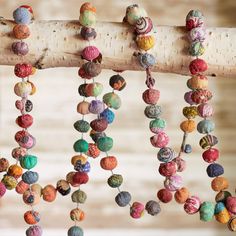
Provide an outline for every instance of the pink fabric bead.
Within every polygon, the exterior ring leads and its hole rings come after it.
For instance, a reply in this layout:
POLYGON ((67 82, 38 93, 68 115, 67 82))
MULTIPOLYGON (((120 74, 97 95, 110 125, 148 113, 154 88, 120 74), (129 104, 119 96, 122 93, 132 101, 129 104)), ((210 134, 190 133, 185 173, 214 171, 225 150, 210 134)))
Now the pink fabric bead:
POLYGON ((192 98, 193 102, 197 104, 204 103, 208 102, 212 97, 212 95, 211 91, 207 90, 195 90, 197 91, 193 91, 191 98, 192 98))
POLYGON ((206 29, 202 27, 195 27, 197 28, 193 28, 189 33, 189 35, 188 35, 190 40, 193 41, 201 41, 201 42, 205 40, 206 36, 206 29))
POLYGON ((192 97, 193 91, 188 91, 190 92, 186 92, 184 96, 185 101, 191 105, 194 105, 195 103, 194 101, 193 103, 192 97))
POLYGON ((164 185, 167 190, 171 191, 175 191, 181 188, 183 184, 183 181, 181 176, 177 175, 172 175, 174 176, 171 176, 165 179, 167 180, 164 181, 164 185))
POLYGON ((161 163, 159 167, 159 173, 163 176, 168 177, 173 175, 176 174, 177 168, 177 166, 175 162, 173 161, 166 163, 161 163))
POLYGON ((21 180, 17 185, 15 189, 18 194, 22 194, 29 189, 29 184, 28 184, 21 180))
POLYGON ((26 155, 27 151, 26 149, 21 147, 16 147, 18 148, 14 148, 12 151, 12 157, 16 159, 17 160, 22 157, 26 155))
POLYGON ((6 192, 6 188, 4 184, 1 182, 0 183, 0 198, 3 197, 6 192))
POLYGON ((191 196, 191 197, 187 199, 184 205, 184 209, 186 213, 190 214, 194 214, 198 212, 200 208, 201 204, 201 203, 200 199, 196 196, 191 196))
POLYGON ((189 68, 190 71, 192 75, 193 75, 204 72, 205 71, 208 69, 207 63, 202 59, 197 58, 197 59, 194 60, 190 63, 189 68))
POLYGON ((26 231, 26 236, 41 236, 43 232, 42 233, 42 229, 41 227, 37 225, 32 225, 34 226, 30 226, 26 231))
POLYGON ((145 207, 142 203, 136 202, 134 202, 130 208, 130 216, 135 219, 141 218, 144 214, 145 207))
POLYGON ((191 16, 193 17, 188 18, 186 22, 186 27, 188 31, 189 31, 194 28, 198 27, 202 27, 204 26, 204 22, 202 18, 191 16))
POLYGON ((95 59, 99 56, 100 52, 98 48, 94 46, 88 46, 84 48, 82 52, 82 58, 87 60, 90 61, 94 60, 95 59))
POLYGON ((169 142, 169 138, 167 134, 163 132, 161 132, 155 135, 150 138, 151 144, 155 147, 161 148, 167 146, 169 142))
POLYGON ((205 162, 206 161, 208 163, 212 163, 216 161, 219 157, 219 150, 215 148, 211 148, 203 152, 202 156, 205 162))
POLYGON ((145 90, 142 96, 143 99, 145 103, 149 104, 154 105, 158 102, 160 95, 160 91, 155 89, 148 89, 146 90, 145 90))
POLYGON ((207 103, 202 103, 204 104, 200 104, 197 109, 198 109, 198 112, 199 116, 203 117, 204 118, 211 117, 213 114, 213 109, 211 105, 207 103))
POLYGON ((183 172, 186 168, 186 161, 178 157, 172 160, 176 163, 177 167, 177 172, 183 172))
POLYGON ((236 197, 231 197, 231 196, 227 198, 226 201, 226 206, 227 210, 233 214, 236 214, 236 197))

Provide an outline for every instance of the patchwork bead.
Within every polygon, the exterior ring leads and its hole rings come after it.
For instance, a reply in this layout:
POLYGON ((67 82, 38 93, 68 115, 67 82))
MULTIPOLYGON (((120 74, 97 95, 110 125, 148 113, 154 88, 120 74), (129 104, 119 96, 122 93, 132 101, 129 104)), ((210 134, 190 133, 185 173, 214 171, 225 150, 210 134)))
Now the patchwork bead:
POLYGON ((110 86, 115 90, 121 91, 122 90, 126 87, 126 82, 124 78, 118 74, 114 75, 110 78, 109 83, 110 86))
POLYGON ((157 157, 160 162, 169 162, 173 159, 174 159, 175 154, 174 150, 168 147, 164 147, 160 149, 157 154, 157 157))
POLYGON ((76 141, 73 146, 75 152, 79 152, 84 153, 88 151, 88 143, 87 141, 83 139, 80 139, 76 141))
POLYGON ((26 171, 22 176, 22 180, 26 183, 29 184, 33 184, 37 182, 39 178, 39 176, 37 172, 30 171, 26 171))
POLYGON ((4 175, 3 179, 0 181, 5 185, 6 189, 10 190, 14 189, 17 185, 17 181, 16 178, 12 177, 14 176, 4 175))
POLYGON ((206 29, 203 27, 196 27, 190 30, 188 35, 190 40, 193 41, 203 42, 206 38, 206 29))
POLYGON ((98 148, 96 144, 90 143, 89 142, 89 147, 87 153, 86 151, 86 155, 90 156, 88 157, 97 158, 100 154, 100 150, 98 148))
POLYGON ((177 166, 175 162, 173 161, 166 163, 161 163, 159 167, 159 173, 163 176, 168 177, 173 175, 176 174, 177 170, 177 166))
POLYGON ((96 23, 96 13, 95 13, 91 11, 86 10, 81 14, 80 15, 79 20, 80 24, 86 27, 93 27, 96 23))
POLYGON ((187 154, 192 152, 192 148, 190 144, 186 144, 184 147, 184 152, 187 153, 187 154))
POLYGON ((96 29, 94 29, 90 27, 82 27, 80 33, 80 34, 83 39, 88 41, 93 40, 96 38, 97 34, 95 30, 96 29))
POLYGON ((183 172, 186 168, 186 161, 185 160, 180 158, 181 157, 177 157, 173 159, 173 161, 176 165, 177 172, 183 172))
POLYGON ((32 116, 28 114, 23 114, 25 115, 18 116, 16 120, 16 123, 22 128, 29 128, 33 123, 33 118, 32 116))
POLYGON ((142 203, 138 202, 134 202, 130 208, 130 216, 135 219, 137 219, 141 218, 144 214, 145 207, 142 203))
POLYGON ((103 85, 101 83, 95 82, 96 83, 91 83, 86 85, 85 88, 85 92, 87 96, 98 97, 100 94, 101 96, 101 94, 103 90, 103 85))
POLYGON ((128 6, 126 10, 126 14, 125 19, 130 25, 135 25, 138 19, 140 19, 142 17, 147 17, 147 13, 144 8, 141 8, 138 4, 134 4, 129 6, 128 6))
POLYGON ((121 100, 119 96, 113 92, 109 92, 111 93, 106 93, 103 97, 103 101, 107 106, 116 110, 120 108, 121 104, 121 100))
POLYGON ((212 93, 208 90, 195 90, 197 91, 193 91, 191 98, 192 98, 193 102, 197 104, 204 103, 208 102, 212 97, 212 93))
POLYGON ((226 207, 229 212, 235 215, 236 213, 236 197, 229 196, 226 200, 226 207))
POLYGON ((99 114, 103 112, 105 108, 105 105, 102 101, 98 100, 92 100, 89 105, 89 109, 88 107, 90 113, 95 114, 99 114))
POLYGON ((4 184, 1 182, 0 183, 0 200, 2 196, 3 197, 4 196, 6 192, 6 188, 4 184))
POLYGON ((208 68, 207 64, 203 59, 197 58, 198 59, 194 59, 191 63, 190 62, 189 69, 192 75, 195 75, 199 73, 205 72, 208 68))
POLYGON ((99 56, 100 52, 98 48, 94 46, 88 46, 84 48, 81 54, 83 60, 84 59, 88 61, 91 61, 95 59, 99 56))
POLYGON ((71 209, 70 216, 71 220, 74 221, 82 221, 84 219, 85 215, 85 214, 81 209, 77 208, 76 208, 72 210, 71 209))
POLYGON ((151 131, 152 132, 157 134, 163 131, 166 126, 166 121, 163 119, 159 118, 151 121, 150 120, 149 127, 151 131))
POLYGON ((13 17, 14 19, 17 24, 29 24, 31 21, 31 14, 28 9, 20 7, 16 9, 13 13, 13 17))
POLYGON ((83 69, 81 70, 84 70, 86 76, 89 76, 87 77, 92 78, 98 76, 101 72, 101 65, 93 62, 88 62, 84 64, 83 64, 81 68, 83 69))
POLYGON ((145 69, 150 68, 148 67, 154 66, 157 62, 156 63, 156 59, 152 54, 146 53, 139 53, 137 58, 140 65, 145 69))
POLYGON ((207 89, 208 85, 208 81, 207 77, 203 75, 198 74, 196 75, 192 75, 191 80, 190 78, 187 82, 187 86, 192 90, 203 89, 207 89))
POLYGON ((219 150, 215 148, 211 148, 203 152, 202 156, 204 160, 205 161, 209 163, 212 163, 216 161, 217 159, 218 161, 219 155, 219 150))
MULTIPOLYGON (((11 155, 12 153, 12 157, 16 159, 17 160, 18 160, 24 156, 26 155, 27 151, 25 148, 19 147, 17 147, 13 149, 11 155)), ((0 167, 1 165, 1 158, 0 160, 0 167)), ((1 166, 0 168, 0 173, 1 171, 1 166)))
POLYGON ((142 17, 138 19, 135 24, 135 30, 137 34, 147 34, 151 31, 153 27, 152 20, 148 17, 142 17))
POLYGON ((29 184, 28 184, 21 180, 20 183, 19 181, 15 189, 18 194, 22 194, 29 189, 29 184))
POLYGON ((8 167, 9 167, 9 163, 7 159, 5 158, 0 158, 0 172, 3 172, 7 171, 8 167))
POLYGON ((59 180, 57 183, 56 190, 63 196, 65 196, 69 194, 71 190, 71 188, 69 184, 66 180, 59 180))
POLYGON ((193 92, 194 91, 188 91, 190 92, 186 92, 184 96, 184 100, 191 105, 194 105, 195 103, 192 98, 193 92))
POLYGON ((97 118, 99 119, 96 119, 92 121, 91 120, 90 126, 93 130, 97 132, 101 132, 105 131, 108 126, 108 123, 106 119, 102 118, 97 118))
POLYGON ((73 177, 73 182, 76 184, 83 185, 81 184, 85 184, 89 181, 89 177, 87 173, 85 172, 77 172, 73 175, 72 179, 73 177))
POLYGON ((216 136, 211 135, 208 135, 204 136, 204 137, 200 139, 199 143, 200 145, 203 149, 207 149, 212 147, 216 145, 218 142, 218 140, 216 136))
POLYGON ((74 127, 78 132, 85 133, 89 131, 90 127, 90 125, 87 121, 83 120, 79 120, 74 123, 74 127))
POLYGON ((203 103, 201 104, 197 107, 199 116, 203 117, 201 118, 206 118, 212 116, 213 114, 213 109, 211 105, 207 103, 203 103))
POLYGON ((226 178, 219 176, 221 177, 217 177, 212 180, 211 185, 212 189, 217 192, 222 191, 228 188, 229 186, 228 180, 226 178))
POLYGON ((223 224, 225 224, 229 222, 230 218, 230 214, 223 203, 221 202, 220 202, 216 204, 215 209, 215 219, 219 222, 223 224))
POLYGON ((232 196, 230 192, 226 191, 220 191, 215 197, 215 201, 217 202, 221 202, 225 203, 227 198, 231 196, 232 196))
POLYGON ((90 172, 90 167, 91 169, 90 163, 88 161, 85 163, 84 164, 80 162, 82 161, 78 160, 74 166, 74 169, 77 171, 82 172, 86 172, 86 173, 90 172))
POLYGON ((19 82, 15 84, 14 89, 15 94, 20 97, 25 98, 31 93, 32 89, 31 84, 27 82, 19 82))
POLYGON ((40 223, 40 215, 37 211, 31 210, 24 213, 24 219, 27 224, 33 225, 38 223, 39 221, 40 223))
POLYGON ((86 2, 82 4, 80 8, 80 13, 82 14, 86 11, 90 11, 96 13, 96 9, 90 2, 86 2))
POLYGON ((16 164, 12 165, 8 168, 8 170, 7 174, 10 176, 12 176, 16 179, 20 178, 21 177, 23 173, 23 169, 19 166, 16 164))
POLYGON ((164 132, 159 132, 159 133, 155 135, 150 138, 150 141, 153 146, 158 148, 162 148, 168 145, 169 141, 169 139, 168 135, 164 132))
POLYGON ((197 107, 195 106, 191 106, 189 107, 184 107, 183 110, 183 115, 188 119, 194 119, 198 114, 197 107))
POLYGON ((236 232, 236 217, 231 217, 231 218, 228 222, 228 227, 230 231, 235 232, 236 232))
POLYGON ((191 214, 191 215, 196 213, 200 210, 201 202, 199 198, 200 197, 194 196, 190 196, 192 197, 189 197, 186 201, 184 205, 184 209, 187 214, 191 214))
POLYGON ((205 50, 205 48, 202 42, 196 41, 197 42, 192 42, 190 45, 189 52, 191 56, 195 56, 198 57, 204 54, 205 50))
POLYGON ((212 164, 211 164, 208 166, 206 171, 209 177, 211 177, 211 178, 219 176, 224 174, 224 170, 223 166, 219 165, 221 164, 214 163, 212 164))
POLYGON ((189 133, 194 131, 196 124, 195 126, 195 121, 193 120, 186 120, 184 121, 180 124, 180 126, 181 130, 186 133, 189 133))
POLYGON ((86 101, 84 101, 80 102, 77 106, 77 112, 83 115, 89 114, 89 107, 90 103, 86 101))
POLYGON ((181 188, 183 184, 183 181, 181 176, 177 175, 172 175, 174 176, 167 177, 164 182, 164 185, 167 190, 171 191, 175 191, 181 188))

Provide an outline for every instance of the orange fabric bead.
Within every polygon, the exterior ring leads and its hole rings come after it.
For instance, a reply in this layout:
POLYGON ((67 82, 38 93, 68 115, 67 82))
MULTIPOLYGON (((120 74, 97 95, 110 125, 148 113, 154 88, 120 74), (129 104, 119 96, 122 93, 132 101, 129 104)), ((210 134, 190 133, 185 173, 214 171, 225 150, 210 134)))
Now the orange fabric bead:
POLYGON ((98 157, 100 155, 100 151, 97 146, 97 145, 93 143, 89 143, 89 148, 86 154, 90 157, 94 158, 94 159, 98 157))
POLYGON ((30 35, 30 31, 28 26, 26 25, 20 24, 16 24, 18 25, 15 25, 13 29, 13 33, 15 37, 15 38, 20 39, 25 39, 29 37, 30 35))
POLYGON ((77 112, 83 115, 89 114, 90 113, 89 110, 89 104, 91 103, 84 101, 80 102, 77 106, 77 112))
POLYGON ((189 197, 189 192, 187 188, 184 187, 180 189, 175 192, 174 197, 177 203, 182 204, 184 204, 189 197))
POLYGON ((84 217, 85 219, 85 214, 81 209, 77 208, 72 210, 71 209, 70 216, 71 220, 74 221, 83 221, 84 217))
POLYGON ((40 216, 38 212, 36 211, 32 211, 34 210, 25 212, 24 217, 25 222, 30 225, 32 225, 37 224, 40 220, 40 216))
POLYGON ((227 179, 223 177, 217 177, 213 179, 211 183, 211 186, 213 190, 218 192, 226 189, 229 187, 229 183, 227 179))
POLYGON ((28 184, 21 180, 20 183, 19 181, 15 189, 18 194, 22 194, 29 189, 29 184, 28 184))
POLYGON ((138 37, 137 35, 136 42, 138 47, 143 50, 147 51, 152 48, 155 44, 155 38, 151 35, 139 35, 138 37))
POLYGON ((76 162, 80 160, 81 162, 81 164, 85 164, 87 162, 87 158, 85 156, 81 155, 76 155, 71 158, 71 163, 73 166, 77 163, 76 162))
POLYGON ((90 2, 86 2, 83 4, 82 5, 80 9, 80 13, 83 14, 84 11, 91 11, 95 13, 96 13, 96 9, 90 2))
POLYGON ((23 169, 19 166, 15 164, 16 165, 11 165, 8 170, 8 175, 12 176, 17 179, 22 176, 23 172, 23 169))
POLYGON ((116 169, 117 163, 118 165, 116 157, 112 156, 107 156, 109 157, 105 157, 101 159, 100 164, 101 167, 106 170, 113 170, 115 167, 116 169))
POLYGON ((56 199, 57 191, 55 187, 51 185, 49 185, 45 186, 42 190, 42 195, 44 200, 48 202, 52 202, 56 199))
POLYGON ((183 121, 180 125, 181 130, 184 132, 189 133, 193 131, 194 131, 194 130, 196 126, 195 121, 193 120, 187 120, 183 121))

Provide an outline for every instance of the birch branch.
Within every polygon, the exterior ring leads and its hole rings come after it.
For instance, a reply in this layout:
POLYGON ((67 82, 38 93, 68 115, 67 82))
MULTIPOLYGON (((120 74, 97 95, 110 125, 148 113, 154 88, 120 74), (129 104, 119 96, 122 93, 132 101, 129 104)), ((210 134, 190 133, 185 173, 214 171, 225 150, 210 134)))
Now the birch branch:
MULTIPOLYGON (((40 69, 56 67, 79 67, 83 62, 80 56, 82 49, 90 43, 81 39, 79 34, 81 26, 78 21, 35 21, 30 25, 31 35, 25 42, 29 44, 30 52, 22 59, 26 62, 31 63, 40 69)), ((133 55, 134 51, 138 50, 134 41, 131 27, 125 24, 121 23, 98 22, 96 26, 97 38, 89 44, 95 45, 99 48, 103 55, 102 67, 107 69, 124 70, 143 70, 137 63, 136 59, 133 55)), ((184 27, 158 26, 154 28, 154 35, 156 39, 156 46, 150 51, 157 59, 157 64, 153 67, 152 71, 178 74, 185 75, 189 75, 188 66, 191 59, 188 53, 189 43, 187 37, 187 33, 184 27)), ((205 54, 201 57, 207 61, 209 68, 206 75, 232 77, 236 76, 236 28, 207 28, 207 38, 205 42, 206 50, 205 54)), ((0 19, 0 65, 13 65, 21 61, 18 56, 14 55, 11 50, 11 46, 13 42, 17 41, 11 33, 15 23, 9 20, 0 19)))

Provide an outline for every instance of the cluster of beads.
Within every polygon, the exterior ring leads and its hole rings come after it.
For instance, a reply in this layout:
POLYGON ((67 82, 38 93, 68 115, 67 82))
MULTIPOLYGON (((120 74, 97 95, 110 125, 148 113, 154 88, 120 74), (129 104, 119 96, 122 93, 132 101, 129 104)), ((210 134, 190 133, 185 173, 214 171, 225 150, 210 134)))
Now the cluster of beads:
POLYGON ((39 174, 31 169, 37 165, 37 156, 28 153, 35 145, 36 139, 29 133, 28 129, 33 123, 33 117, 29 114, 33 108, 33 103, 28 99, 28 95, 32 95, 36 92, 36 88, 33 83, 29 81, 29 76, 35 73, 35 68, 30 64, 24 62, 24 57, 29 51, 28 44, 22 41, 30 36, 30 30, 29 25, 33 19, 33 11, 31 7, 26 5, 18 7, 13 13, 13 16, 16 24, 13 29, 13 34, 15 38, 19 40, 12 44, 12 52, 20 57, 21 63, 15 65, 14 71, 16 76, 20 78, 21 82, 16 83, 14 89, 15 94, 21 98, 21 100, 17 100, 15 104, 16 108, 20 111, 21 115, 17 117, 16 124, 22 129, 15 134, 15 141, 18 143, 19 147, 13 148, 12 155, 16 160, 16 164, 9 167, 8 172, 11 176, 17 179, 21 177, 21 181, 15 183, 11 188, 15 187, 17 193, 22 194, 24 203, 32 207, 31 209, 24 214, 24 219, 27 224, 31 225, 26 231, 27 236, 42 236, 42 231, 41 226, 37 225, 40 220, 40 216, 38 212, 34 210, 33 206, 39 203, 41 194, 40 194, 37 182, 39 178, 39 174), (23 169, 27 170, 23 173, 23 169), (20 163, 20 166, 17 164, 20 163))
MULTIPOLYGON (((215 130, 215 125, 213 121, 209 119, 213 113, 213 107, 207 102, 211 99, 212 93, 207 89, 208 83, 207 77, 203 75, 203 72, 207 70, 207 63, 201 59, 197 58, 190 63, 189 67, 192 77, 187 84, 193 91, 191 97, 192 102, 197 105, 196 110, 199 116, 203 118, 197 125, 198 132, 205 135, 205 136, 201 138, 199 144, 204 151, 202 155, 204 161, 209 164, 206 170, 208 176, 213 179, 211 185, 212 189, 218 193, 216 196, 216 204, 209 202, 202 202, 200 209, 200 219, 204 221, 208 221, 212 219, 214 215, 217 221, 224 224, 228 223, 228 226, 231 231, 236 231, 236 197, 232 197, 230 192, 226 191, 229 186, 228 180, 222 176, 224 173, 224 167, 216 162, 219 157, 219 150, 214 147, 218 142, 217 137, 211 134, 215 130)), ((193 10, 188 13, 186 20, 186 27, 189 32, 190 46, 189 52, 193 56, 201 56, 204 52, 204 47, 203 43, 206 37, 206 31, 204 27, 204 19, 202 13, 196 10, 193 10)))

